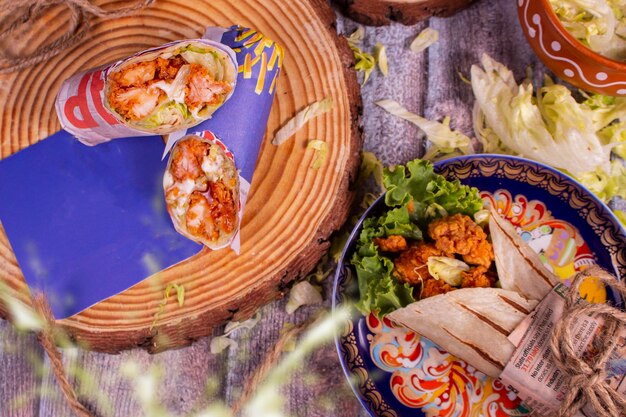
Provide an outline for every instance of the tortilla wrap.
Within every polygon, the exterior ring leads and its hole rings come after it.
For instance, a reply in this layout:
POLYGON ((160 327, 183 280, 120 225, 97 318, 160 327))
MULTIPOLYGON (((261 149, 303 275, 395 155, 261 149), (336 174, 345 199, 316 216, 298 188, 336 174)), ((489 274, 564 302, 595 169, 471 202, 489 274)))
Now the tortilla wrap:
POLYGON ((225 148, 210 140, 194 135, 187 135, 177 142, 171 153, 163 180, 166 206, 175 228, 180 234, 213 250, 221 249, 230 245, 240 227, 240 189, 239 176, 234 161, 225 148))
POLYGON ((489 222, 489 226, 501 288, 464 288, 421 300, 386 315, 389 319, 414 331, 431 340, 450 353, 463 360, 489 376, 498 377, 515 350, 515 346, 506 338, 515 328, 553 288, 560 281, 541 262, 538 256, 517 234, 513 226, 492 209, 489 222))
POLYGON ((228 46, 202 39, 177 41, 145 52, 124 60, 107 69, 105 78, 104 105, 119 122, 133 129, 154 134, 167 134, 194 126, 207 119, 230 98, 234 91, 237 77, 237 63, 234 52, 228 46), (155 76, 154 68, 146 69, 140 66, 150 63, 157 67, 156 62, 174 62, 169 60, 178 60, 178 65, 183 64, 178 70, 172 69, 171 77, 157 81, 151 79, 155 76), (209 101, 202 101, 194 107, 189 104, 189 99, 193 94, 209 101), (128 83, 141 81, 145 76, 148 81, 136 87, 128 83))
POLYGON ((513 291, 528 299, 541 301, 560 280, 544 266, 539 257, 528 244, 526 244, 507 220, 502 218, 496 211, 492 209, 489 221, 489 227, 495 258, 495 262, 500 282, 502 288, 513 291))
POLYGON ((537 301, 527 299, 512 291, 494 288, 464 288, 424 299, 386 315, 390 320, 406 327, 429 339, 453 355, 465 361, 480 371, 492 377, 498 377, 516 348, 507 338, 513 330, 537 305, 537 301))

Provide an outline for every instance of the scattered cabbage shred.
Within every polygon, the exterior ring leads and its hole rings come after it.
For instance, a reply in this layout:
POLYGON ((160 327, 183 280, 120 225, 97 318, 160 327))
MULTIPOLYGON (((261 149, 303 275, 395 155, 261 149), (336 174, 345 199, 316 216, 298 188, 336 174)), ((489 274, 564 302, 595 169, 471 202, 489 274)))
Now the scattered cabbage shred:
POLYGON ((283 143, 296 133, 296 132, 302 128, 305 123, 314 118, 331 110, 333 106, 332 97, 328 97, 323 100, 314 103, 308 106, 299 112, 282 127, 277 131, 271 144, 278 145, 283 143))
POLYGON ((456 259, 443 256, 432 256, 427 259, 428 270, 432 277, 438 280, 442 280, 452 286, 457 287, 461 285, 462 281, 462 272, 466 272, 470 270, 470 267, 464 262, 456 259))
POLYGON ((355 60, 355 70, 364 73, 362 85, 366 83, 377 64, 383 76, 388 76, 388 61, 385 48, 383 44, 378 41, 374 47, 373 55, 363 51, 360 47, 363 41, 365 33, 363 26, 359 26, 351 35, 346 38, 349 46, 353 52, 355 60))
POLYGON ((471 81, 476 100, 473 117, 475 135, 481 143, 485 152, 512 154, 536 160, 564 171, 574 176, 603 200, 607 201, 616 196, 626 198, 626 172, 620 160, 611 160, 612 151, 617 156, 626 156, 626 99, 584 94, 581 102, 577 101, 566 87, 554 83, 547 77, 544 86, 534 93, 532 84, 527 81, 518 86, 511 70, 484 54, 480 66, 474 65, 471 71, 471 81))
POLYGON ((383 76, 387 76, 389 71, 388 66, 388 61, 386 53, 386 50, 384 46, 381 42, 377 42, 374 48, 374 57, 376 61, 383 76))
POLYGON ((318 170, 325 162, 328 151, 328 143, 321 140, 310 140, 307 145, 307 147, 316 150, 316 156, 312 166, 312 169, 318 170))
POLYGON ((230 337, 234 331, 241 329, 247 329, 249 330, 255 327, 258 323, 260 319, 260 315, 258 313, 250 319, 241 322, 237 321, 230 321, 225 327, 223 336, 217 336, 212 339, 210 343, 210 350, 212 354, 218 354, 228 348, 238 348, 238 343, 230 337))
POLYGON ((304 305, 318 304, 323 301, 320 291, 307 281, 302 281, 298 283, 291 289, 286 307, 286 311, 288 314, 292 314, 300 307, 304 305))
POLYGON ((550 0, 550 3, 563 26, 576 38, 582 43, 597 53, 616 60, 626 60, 626 21, 625 17, 626 7, 626 0, 550 0))
POLYGON ((439 34, 437 30, 429 28, 426 28, 414 39, 409 48, 414 52, 419 53, 425 50, 432 45, 437 42, 439 38, 439 34))
POLYGON ((391 114, 413 123, 422 130, 432 145, 427 154, 423 159, 431 160, 438 154, 450 154, 456 151, 461 154, 469 154, 473 153, 473 149, 470 138, 458 131, 452 130, 449 125, 449 120, 447 117, 443 123, 429 120, 410 112, 398 102, 391 100, 380 100, 375 103, 391 114))

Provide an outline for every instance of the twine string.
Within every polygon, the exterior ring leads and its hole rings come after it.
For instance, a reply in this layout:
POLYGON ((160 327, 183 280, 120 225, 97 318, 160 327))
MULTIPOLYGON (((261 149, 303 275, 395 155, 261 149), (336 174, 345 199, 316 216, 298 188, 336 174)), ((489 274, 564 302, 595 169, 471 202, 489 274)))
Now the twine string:
POLYGON ((33 300, 33 306, 44 322, 44 329, 36 336, 50 360, 52 370, 55 376, 57 382, 67 402, 75 413, 80 417, 97 417, 83 405, 79 399, 77 394, 69 380, 64 368, 61 355, 57 347, 55 340, 55 336, 59 330, 56 325, 52 311, 47 300, 43 294, 37 294, 33 300))
POLYGON ((71 13, 69 23, 65 33, 51 42, 44 45, 31 54, 19 55, 13 55, 4 50, 0 54, 0 73, 9 73, 35 65, 56 55, 63 51, 76 45, 85 35, 90 27, 92 17, 107 19, 122 17, 129 15, 152 4, 155 0, 136 0, 130 5, 112 10, 106 10, 92 3, 92 0, 6 0, 0 4, 0 14, 4 16, 0 23, 0 39, 4 39, 20 28, 26 28, 53 6, 61 5, 67 7, 71 13))
POLYGON ((626 301, 626 285, 598 266, 593 266, 577 274, 574 279, 567 298, 562 318, 555 326, 551 337, 550 346, 555 363, 562 372, 570 377, 566 387, 566 394, 557 413, 558 417, 569 417, 582 409, 588 403, 600 417, 610 417, 623 416, 626 409, 626 399, 608 384, 606 366, 612 352, 618 342, 616 335, 622 325, 626 325, 626 312, 608 304, 592 304, 578 301, 579 287, 586 278, 593 277, 608 288, 613 288, 626 301), (593 343, 598 353, 588 362, 576 352, 574 345, 574 327, 578 319, 587 316, 593 316, 605 320, 601 334, 596 335, 593 343))
MULTIPOLYGON (((37 336, 39 341, 50 360, 51 367, 60 389, 72 410, 80 417, 97 417, 79 399, 77 394, 66 373, 56 342, 58 332, 62 331, 56 324, 53 314, 47 300, 43 294, 37 294, 33 300, 33 306, 44 322, 44 328, 37 336)), ((313 317, 303 323, 288 330, 281 335, 276 343, 267 354, 252 376, 245 385, 241 395, 232 408, 233 416, 237 416, 253 395, 256 389, 266 378, 273 367, 279 362, 286 345, 310 327, 317 317, 313 317)))

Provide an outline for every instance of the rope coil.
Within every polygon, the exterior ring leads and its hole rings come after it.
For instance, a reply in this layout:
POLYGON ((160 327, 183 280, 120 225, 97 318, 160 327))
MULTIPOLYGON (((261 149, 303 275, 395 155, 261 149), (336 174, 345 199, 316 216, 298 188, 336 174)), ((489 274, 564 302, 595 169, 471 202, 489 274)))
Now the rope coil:
POLYGON ((0 39, 6 41, 10 35, 20 28, 25 28, 34 21, 41 17, 54 6, 62 5, 68 8, 71 14, 67 30, 64 34, 53 41, 41 47, 31 54, 21 55, 14 55, 5 50, 0 51, 0 73, 9 73, 35 65, 57 55, 62 51, 74 46, 85 36, 91 25, 91 17, 107 19, 127 16, 152 4, 155 0, 137 0, 130 5, 112 10, 106 10, 92 3, 92 0, 3 0, 0 4, 0 15, 4 16, 0 21, 0 39))
POLYGON ((626 285, 598 266, 594 266, 586 269, 575 276, 567 298, 562 318, 554 327, 550 343, 550 347, 555 363, 561 371, 570 376, 566 389, 566 395, 557 413, 557 417, 567 417, 572 416, 587 404, 601 417, 609 417, 626 416, 626 399, 606 382, 608 377, 606 366, 611 354, 619 342, 616 336, 622 326, 626 325, 626 312, 608 304, 592 304, 579 301, 579 287, 584 280, 589 277, 595 278, 606 286, 615 289, 626 301, 626 285), (586 316, 604 319, 604 327, 601 335, 596 335, 593 343, 598 353, 588 362, 576 352, 573 330, 577 320, 586 316))

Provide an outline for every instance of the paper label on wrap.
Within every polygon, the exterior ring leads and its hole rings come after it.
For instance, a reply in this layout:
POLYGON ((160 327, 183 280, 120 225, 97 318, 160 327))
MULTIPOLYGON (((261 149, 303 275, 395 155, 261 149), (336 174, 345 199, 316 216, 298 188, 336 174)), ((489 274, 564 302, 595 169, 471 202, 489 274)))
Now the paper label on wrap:
MULTIPOLYGON (((517 347, 513 355, 500 376, 502 381, 516 391, 527 407, 539 415, 549 415, 558 409, 566 392, 568 376, 563 374, 551 359, 550 340, 555 323, 562 318, 566 298, 569 288, 559 283, 544 299, 531 314, 527 316, 509 336, 509 340, 517 347)), ((597 352, 594 340, 597 335, 602 333, 604 326, 602 318, 583 317, 576 320, 573 328, 574 346, 577 354, 586 356, 588 362, 597 352)), ((626 326, 621 326, 618 333, 618 342, 607 364, 610 386, 626 397, 626 326)), ((596 417, 596 414, 591 410, 585 409, 578 416, 596 417)))

